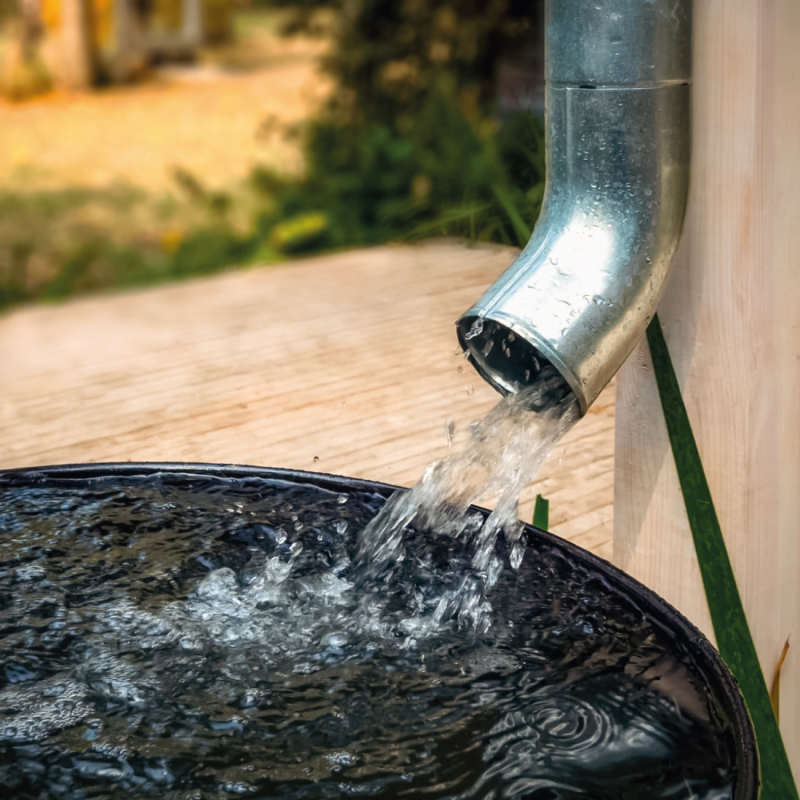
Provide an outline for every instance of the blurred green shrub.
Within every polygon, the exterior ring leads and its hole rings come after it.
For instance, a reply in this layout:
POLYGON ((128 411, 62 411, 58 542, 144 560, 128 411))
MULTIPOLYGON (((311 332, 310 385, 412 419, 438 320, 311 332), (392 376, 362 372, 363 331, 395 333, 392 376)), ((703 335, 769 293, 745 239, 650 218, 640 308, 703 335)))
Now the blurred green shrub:
POLYGON ((168 278, 178 278, 212 273, 228 266, 245 263, 255 251, 256 241, 252 236, 240 236, 226 226, 201 228, 184 238, 171 259, 166 273, 168 278))
POLYGON ((303 181, 285 181, 260 169, 253 174, 253 185, 263 193, 269 209, 260 214, 256 230, 283 253, 373 244, 393 239, 409 239, 433 235, 461 236, 523 246, 539 214, 544 188, 544 137, 541 121, 526 115, 515 116, 499 130, 489 118, 470 120, 452 97, 441 91, 430 91, 414 126, 405 135, 386 123, 343 124, 328 120, 312 123, 306 141, 307 175, 303 181), (310 238, 287 249, 273 233, 288 219, 313 212, 327 220, 310 238))
MULTIPOLYGON (((327 0, 296 0, 290 4, 295 13, 288 17, 286 27, 292 31, 312 29, 321 7, 335 10, 338 21, 334 31, 335 44, 325 64, 340 88, 333 105, 351 122, 385 122, 407 132, 426 105, 430 89, 445 75, 459 93, 468 92, 483 110, 489 109, 494 98, 496 71, 501 56, 517 43, 530 38, 541 26, 544 0, 327 0)), ((272 5, 288 5, 282 0, 271 0, 272 5)))
MULTIPOLYGON (((542 122, 521 114, 499 127, 492 115, 498 60, 512 46, 541 30, 543 0, 328 0, 296 0, 286 28, 293 31, 312 29, 321 5, 335 10, 334 45, 324 64, 338 86, 323 117, 305 128, 306 179, 286 182, 276 175, 256 170, 252 183, 263 195, 266 209, 259 215, 257 230, 277 251, 289 254, 443 234, 524 245, 538 216, 544 191, 544 144, 542 122), (285 221, 314 216, 320 223, 311 236, 284 238, 285 221)), ((285 0, 272 0, 272 5, 286 6, 285 0)))

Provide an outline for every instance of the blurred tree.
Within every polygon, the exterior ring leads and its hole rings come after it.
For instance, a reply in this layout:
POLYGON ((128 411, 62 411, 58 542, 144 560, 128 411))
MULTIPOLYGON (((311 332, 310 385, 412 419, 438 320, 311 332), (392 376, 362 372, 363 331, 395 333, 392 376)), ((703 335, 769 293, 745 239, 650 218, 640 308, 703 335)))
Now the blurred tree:
MULTIPOLYGON (((337 20, 326 68, 338 82, 326 115, 310 122, 305 133, 306 178, 301 183, 284 185, 273 176, 260 175, 256 182, 268 197, 277 197, 271 211, 262 215, 259 226, 263 233, 288 218, 305 230, 308 213, 323 213, 326 223, 314 215, 314 236, 291 242, 293 252, 299 248, 339 247, 435 234, 453 235, 524 245, 541 209, 544 185, 544 142, 542 125, 528 113, 513 117, 508 111, 531 111, 522 107, 501 110, 507 124, 499 126, 497 68, 514 45, 536 48, 541 35, 543 0, 334 0, 337 20)), ((288 30, 311 30, 321 3, 306 0, 291 19, 288 30)), ((274 248, 288 252, 283 236, 268 236, 274 248)))
MULTIPOLYGON (((332 109, 343 122, 379 121, 405 131, 410 130, 430 91, 444 91, 457 95, 464 106, 490 113, 497 93, 497 72, 501 60, 524 43, 529 47, 541 37, 544 0, 335 0, 326 4, 315 0, 296 0, 286 29, 293 31, 311 27, 316 11, 322 6, 335 7, 339 18, 334 48, 325 65, 337 80, 340 90, 334 97, 332 109)), ((282 0, 272 0, 271 5, 286 5, 282 0)))

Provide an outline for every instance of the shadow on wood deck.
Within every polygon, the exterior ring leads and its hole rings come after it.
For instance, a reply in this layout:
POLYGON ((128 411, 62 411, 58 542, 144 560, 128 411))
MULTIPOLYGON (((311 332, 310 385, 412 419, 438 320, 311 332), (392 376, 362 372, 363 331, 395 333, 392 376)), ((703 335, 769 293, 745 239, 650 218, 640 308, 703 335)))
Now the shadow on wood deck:
MULTIPOLYGON (((309 259, 284 266, 239 271, 159 288, 20 309, 0 317, 0 468, 100 461, 195 461, 251 464, 328 472, 411 486, 429 462, 448 454, 447 429, 452 423, 462 434, 496 402, 499 396, 477 376, 458 351, 453 322, 512 261, 516 251, 496 246, 469 247, 454 241, 432 241, 419 246, 389 246, 309 259)), ((529 521, 536 493, 549 497, 552 530, 608 559, 611 553, 614 416, 613 387, 608 388, 550 456, 538 479, 525 491, 520 515, 529 521)))

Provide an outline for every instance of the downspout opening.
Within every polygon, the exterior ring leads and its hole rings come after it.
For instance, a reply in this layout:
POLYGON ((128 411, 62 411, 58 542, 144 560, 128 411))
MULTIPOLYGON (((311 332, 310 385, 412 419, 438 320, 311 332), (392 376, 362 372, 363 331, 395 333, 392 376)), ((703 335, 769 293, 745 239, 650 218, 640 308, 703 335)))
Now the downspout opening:
MULTIPOLYGON (((517 394, 530 387, 537 386, 539 391, 530 396, 529 402, 533 410, 541 411, 561 403, 566 397, 575 393, 563 376, 562 370, 556 366, 526 338, 497 321, 476 316, 465 316, 459 320, 457 328, 458 338, 465 355, 480 375, 503 395, 517 394)), ((580 396, 577 400, 580 406, 580 396)))

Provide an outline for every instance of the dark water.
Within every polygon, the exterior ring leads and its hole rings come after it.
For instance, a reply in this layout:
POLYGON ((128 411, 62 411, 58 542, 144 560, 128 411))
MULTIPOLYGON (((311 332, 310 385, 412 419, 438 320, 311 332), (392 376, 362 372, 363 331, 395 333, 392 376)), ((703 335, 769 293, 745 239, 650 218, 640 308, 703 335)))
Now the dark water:
POLYGON ((693 665, 690 646, 666 645, 660 630, 608 584, 545 543, 530 543, 515 570, 501 534, 490 580, 476 572, 470 536, 408 530, 391 569, 359 571, 357 537, 384 502, 381 496, 250 478, 239 480, 163 476, 50 482, 28 487, 0 486, 0 796, 19 798, 327 798, 362 797, 490 798, 516 800, 719 800, 730 797, 734 777, 732 728, 693 665), (469 583, 483 587, 470 609, 451 602, 469 583))

